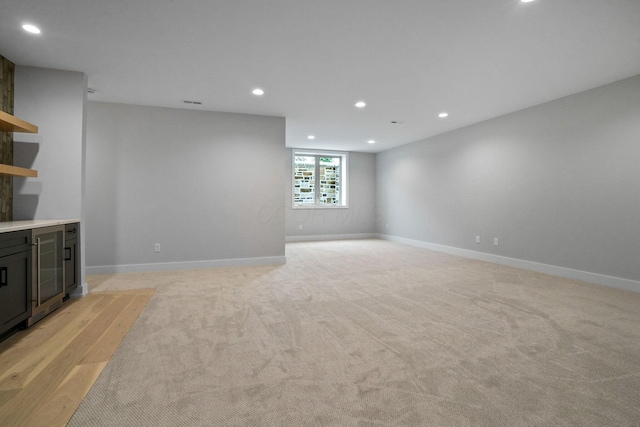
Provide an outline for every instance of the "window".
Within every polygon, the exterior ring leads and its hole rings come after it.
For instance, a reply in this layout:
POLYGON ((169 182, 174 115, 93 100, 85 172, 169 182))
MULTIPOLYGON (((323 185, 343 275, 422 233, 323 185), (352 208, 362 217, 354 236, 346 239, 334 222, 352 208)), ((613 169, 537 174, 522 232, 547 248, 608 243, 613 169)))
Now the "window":
POLYGON ((299 151, 293 150, 293 208, 342 208, 347 207, 347 154, 332 152, 299 151))

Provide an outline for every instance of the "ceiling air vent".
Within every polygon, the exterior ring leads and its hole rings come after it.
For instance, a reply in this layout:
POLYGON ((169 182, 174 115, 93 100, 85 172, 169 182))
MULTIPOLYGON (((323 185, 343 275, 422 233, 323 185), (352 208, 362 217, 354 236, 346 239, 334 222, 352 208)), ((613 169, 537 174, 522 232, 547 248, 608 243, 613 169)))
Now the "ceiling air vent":
POLYGON ((200 105, 203 103, 200 101, 184 100, 183 103, 187 104, 200 105))

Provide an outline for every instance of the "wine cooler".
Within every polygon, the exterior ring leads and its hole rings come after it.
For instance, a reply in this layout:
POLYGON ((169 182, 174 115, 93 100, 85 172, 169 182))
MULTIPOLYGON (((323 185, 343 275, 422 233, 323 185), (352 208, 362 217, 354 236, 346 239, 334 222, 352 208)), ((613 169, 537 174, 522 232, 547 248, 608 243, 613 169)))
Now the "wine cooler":
POLYGON ((31 316, 27 321, 27 325, 30 326, 61 305, 65 294, 64 283, 64 237, 65 229, 63 225, 33 229, 32 233, 32 312, 31 316))

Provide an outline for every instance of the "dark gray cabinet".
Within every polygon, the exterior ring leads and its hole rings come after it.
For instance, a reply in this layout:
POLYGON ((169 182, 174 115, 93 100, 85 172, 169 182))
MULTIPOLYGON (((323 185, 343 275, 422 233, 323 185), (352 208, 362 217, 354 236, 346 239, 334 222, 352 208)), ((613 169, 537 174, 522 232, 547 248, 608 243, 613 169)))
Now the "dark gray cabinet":
POLYGON ((79 258, 79 241, 80 223, 72 223, 70 224, 66 224, 65 229, 64 259, 65 267, 64 279, 65 287, 65 294, 68 295, 78 287, 79 277, 79 262, 77 261, 79 258))
POLYGON ((29 327, 62 305, 63 301, 80 285, 80 223, 72 220, 35 220, 3 223, 0 229, 0 342, 21 327, 29 327))
POLYGON ((0 234, 0 340, 15 329, 23 325, 27 318, 31 316, 32 299, 31 272, 31 230, 25 230, 0 234))

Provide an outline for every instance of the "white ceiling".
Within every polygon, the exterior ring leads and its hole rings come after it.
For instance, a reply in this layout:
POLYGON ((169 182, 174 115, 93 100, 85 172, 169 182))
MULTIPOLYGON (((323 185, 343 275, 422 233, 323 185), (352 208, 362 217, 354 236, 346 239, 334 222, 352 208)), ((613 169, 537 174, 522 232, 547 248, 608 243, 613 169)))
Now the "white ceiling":
POLYGON ((640 0, 537 0, 528 4, 515 0, 111 0, 0 0, 0 54, 17 64, 85 72, 96 91, 89 100, 281 116, 287 117, 287 146, 377 152, 591 88, 640 73, 640 0), (42 34, 34 36, 20 29, 26 21, 40 26, 42 34), (250 94, 255 86, 267 92, 261 98, 250 94), (202 106, 186 106, 182 100, 202 101, 202 106), (358 99, 368 102, 364 110, 353 107, 358 99), (442 110, 451 113, 445 120, 437 117, 442 110), (313 142, 306 139, 309 133, 317 136, 313 142), (390 124, 394 119, 405 124, 390 124))

